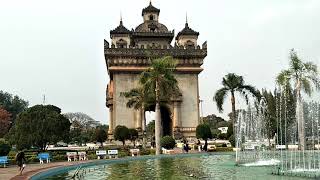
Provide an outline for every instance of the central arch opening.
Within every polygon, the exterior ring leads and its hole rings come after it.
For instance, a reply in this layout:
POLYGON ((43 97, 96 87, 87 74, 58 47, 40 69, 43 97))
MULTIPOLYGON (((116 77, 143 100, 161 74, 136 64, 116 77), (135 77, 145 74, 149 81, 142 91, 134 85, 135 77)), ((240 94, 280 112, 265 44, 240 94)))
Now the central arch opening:
POLYGON ((161 106, 160 108, 162 124, 162 130, 163 136, 172 136, 172 121, 170 115, 170 113, 167 107, 161 106))
MULTIPOLYGON (((173 127, 170 110, 165 106, 160 106, 161 117, 162 135, 163 136, 173 136, 173 132, 172 131, 173 127)), ((147 124, 153 120, 155 120, 155 106, 153 106, 148 109, 146 109, 146 124, 147 124)))

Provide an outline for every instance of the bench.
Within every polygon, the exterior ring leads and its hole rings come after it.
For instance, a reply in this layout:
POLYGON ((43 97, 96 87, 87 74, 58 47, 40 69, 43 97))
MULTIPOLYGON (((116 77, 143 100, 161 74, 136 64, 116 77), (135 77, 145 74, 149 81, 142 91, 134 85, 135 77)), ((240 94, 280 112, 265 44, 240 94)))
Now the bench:
POLYGON ((72 157, 74 161, 77 161, 77 155, 78 157, 77 152, 68 152, 66 153, 68 161, 70 161, 71 163, 72 159, 72 157))
POLYGON ((96 150, 97 159, 104 159, 106 157, 107 153, 107 151, 105 150, 98 150, 97 152, 96 150))
POLYGON ((39 153, 38 156, 37 156, 40 162, 40 164, 43 164, 44 162, 45 159, 47 163, 49 163, 51 158, 50 157, 49 153, 39 153))
POLYGON ((276 145, 276 150, 281 150, 286 149, 286 145, 276 145))
POLYGON ((2 164, 4 168, 5 166, 6 168, 6 164, 8 164, 8 160, 7 156, 0 156, 0 164, 2 164))
POLYGON ((118 150, 108 150, 109 159, 114 158, 118 158, 118 150))
POLYGON ((87 158, 86 152, 78 152, 79 160, 79 161, 83 161, 88 159, 87 158))
POLYGON ((130 149, 131 156, 139 156, 140 154, 140 150, 138 149, 130 149))
POLYGON ((162 153, 165 154, 175 154, 174 150, 170 149, 170 150, 163 148, 162 149, 162 153))

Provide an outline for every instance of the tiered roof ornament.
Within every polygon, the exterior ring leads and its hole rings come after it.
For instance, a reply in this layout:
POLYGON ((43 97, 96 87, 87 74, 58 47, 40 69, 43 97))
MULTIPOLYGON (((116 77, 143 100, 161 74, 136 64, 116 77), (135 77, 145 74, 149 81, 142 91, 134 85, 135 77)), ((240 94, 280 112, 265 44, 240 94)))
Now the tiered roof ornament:
POLYGON ((199 32, 198 32, 194 30, 189 27, 188 22, 187 16, 186 15, 186 20, 185 27, 177 34, 176 39, 177 39, 182 35, 188 35, 199 36, 199 32))
POLYGON ((157 8, 153 6, 151 0, 150 1, 149 6, 143 9, 142 11, 142 15, 144 15, 146 13, 155 13, 159 14, 160 13, 160 9, 157 8))
POLYGON ((123 24, 122 18, 121 17, 119 26, 115 28, 116 29, 110 31, 110 35, 119 34, 131 34, 132 32, 126 28, 123 24))

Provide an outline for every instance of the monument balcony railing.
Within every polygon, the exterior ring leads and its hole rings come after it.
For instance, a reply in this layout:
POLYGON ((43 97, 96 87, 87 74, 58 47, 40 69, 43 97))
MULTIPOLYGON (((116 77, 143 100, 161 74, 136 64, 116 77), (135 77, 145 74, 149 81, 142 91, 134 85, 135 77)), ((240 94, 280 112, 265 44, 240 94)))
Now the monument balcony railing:
MULTIPOLYGON (((152 61, 151 59, 143 59, 123 58, 125 59, 119 58, 120 59, 115 58, 113 59, 107 59, 107 61, 108 67, 115 66, 124 66, 143 67, 147 66, 149 67, 152 61)), ((197 59, 177 59, 177 68, 182 67, 200 67, 203 63, 203 59, 195 58, 197 59)))
POLYGON ((195 132, 196 130, 196 128, 194 127, 181 127, 178 129, 182 132, 195 132))
POLYGON ((117 57, 126 57, 124 58, 131 57, 145 59, 152 59, 161 57, 166 56, 171 56, 174 58, 183 58, 187 59, 196 58, 205 58, 207 55, 207 48, 205 47, 200 48, 200 46, 198 46, 193 48, 177 47, 179 46, 174 47, 170 46, 162 46, 154 47, 150 46, 145 48, 143 47, 137 47, 121 48, 117 48, 114 46, 111 47, 105 46, 105 55, 106 59, 117 57))
POLYGON ((132 35, 133 37, 138 36, 146 36, 150 37, 148 36, 161 37, 174 37, 174 31, 166 31, 168 32, 158 31, 159 32, 155 31, 154 32, 148 31, 143 32, 139 31, 141 32, 132 32, 132 35))

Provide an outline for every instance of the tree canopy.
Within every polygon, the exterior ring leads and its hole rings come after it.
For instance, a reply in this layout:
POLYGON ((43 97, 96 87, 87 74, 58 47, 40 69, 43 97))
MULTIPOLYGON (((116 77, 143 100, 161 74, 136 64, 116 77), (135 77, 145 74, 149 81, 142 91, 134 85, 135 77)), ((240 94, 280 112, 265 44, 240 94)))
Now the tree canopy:
POLYGON ((0 108, 0 138, 2 138, 8 131, 10 127, 11 123, 11 114, 7 111, 4 109, 0 108))
POLYGON ((95 127, 102 125, 97 121, 93 119, 93 118, 86 114, 81 112, 74 112, 76 113, 68 112, 70 113, 65 113, 64 116, 69 119, 72 124, 71 125, 71 129, 73 126, 77 126, 79 128, 81 127, 82 130, 87 130, 93 128, 97 128, 95 127))
POLYGON ((129 131, 128 139, 132 142, 134 143, 134 147, 135 146, 135 142, 138 137, 138 131, 136 129, 132 128, 130 128, 129 131))
POLYGON ((7 111, 11 114, 11 117, 14 123, 15 120, 17 115, 21 112, 25 110, 28 106, 28 102, 22 99, 18 96, 17 95, 13 96, 12 94, 2 91, 0 91, 0 107, 1 107, 7 111))
POLYGON ((118 125, 118 127, 117 125, 114 131, 114 139, 117 140, 121 141, 123 143, 123 147, 125 144, 125 140, 129 139, 129 129, 125 126, 118 125))
POLYGON ((197 138, 202 139, 206 141, 208 140, 206 139, 212 138, 212 135, 209 125, 205 124, 199 124, 196 128, 196 136, 197 138))
POLYGON ((96 131, 95 136, 95 141, 100 142, 101 144, 102 147, 103 145, 103 141, 104 143, 107 139, 108 138, 107 133, 105 129, 106 128, 101 127, 97 127, 95 133, 96 131))
POLYGON ((39 149, 44 150, 49 143, 56 143, 67 138, 69 134, 70 126, 69 120, 62 115, 60 108, 53 105, 36 105, 29 108, 25 111, 20 114, 19 115, 13 127, 10 129, 9 134, 11 144, 16 144, 18 149, 30 148, 32 146, 38 147, 39 149))

